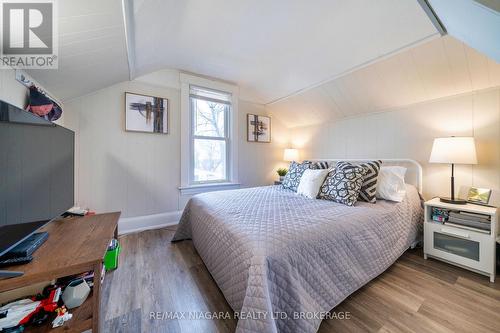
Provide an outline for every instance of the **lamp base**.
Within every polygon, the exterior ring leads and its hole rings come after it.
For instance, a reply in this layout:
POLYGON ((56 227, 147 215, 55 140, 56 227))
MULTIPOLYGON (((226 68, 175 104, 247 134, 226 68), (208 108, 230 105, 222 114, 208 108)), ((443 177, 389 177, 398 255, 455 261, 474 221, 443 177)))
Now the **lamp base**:
POLYGON ((454 199, 447 197, 440 197, 440 201, 446 203, 461 205, 463 205, 467 204, 467 201, 465 199, 455 198, 454 199))

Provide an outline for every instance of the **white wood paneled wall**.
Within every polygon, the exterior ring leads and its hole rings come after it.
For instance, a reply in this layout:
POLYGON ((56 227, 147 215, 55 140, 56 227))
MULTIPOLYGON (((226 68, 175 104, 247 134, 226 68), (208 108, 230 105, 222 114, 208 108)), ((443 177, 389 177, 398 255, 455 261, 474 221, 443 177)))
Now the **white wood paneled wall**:
POLYGON ((306 126, 369 113, 373 113, 431 100, 500 86, 500 65, 487 57, 450 36, 445 36, 404 51, 317 87, 303 92, 276 103, 266 106, 270 113, 281 120, 288 127, 306 126))
MULTIPOLYGON (((188 198, 179 195, 180 177, 180 160, 181 150, 180 131, 180 96, 178 72, 164 70, 131 81, 123 82, 87 95, 65 102, 65 125, 76 132, 76 201, 79 206, 92 208, 98 212, 121 211, 125 219, 120 228, 135 230, 170 220, 178 210, 182 210, 188 198), (169 135, 128 132, 124 130, 125 103, 124 95, 125 91, 168 98, 170 111, 169 118, 169 135)), ((247 143, 246 138, 246 113, 265 114, 266 110, 262 105, 249 103, 240 101, 239 136, 235 142, 239 148, 239 176, 242 186, 253 186, 269 184, 277 177, 275 171, 280 165, 283 150, 288 142, 288 129, 273 120, 273 143, 247 143)))
POLYGON ((179 106, 180 92, 175 89, 144 84, 140 82, 124 82, 65 103, 66 125, 76 132, 76 201, 78 205, 90 208, 98 212, 122 211, 122 217, 130 217, 163 213, 178 210, 178 194, 177 187, 179 182, 180 166, 178 162, 180 157, 179 126, 179 106), (169 98, 169 135, 127 132, 124 130, 125 104, 124 94, 126 91, 169 98))
POLYGON ((449 186, 450 169, 448 165, 429 164, 428 161, 434 137, 457 135, 469 136, 473 135, 476 139, 479 165, 473 166, 457 166, 456 186, 464 185, 500 189, 500 88, 491 88, 483 90, 416 104, 381 113, 361 115, 325 124, 294 128, 290 134, 294 146, 301 149, 302 158, 411 158, 420 162, 424 169, 424 196, 429 197, 448 194, 449 186))

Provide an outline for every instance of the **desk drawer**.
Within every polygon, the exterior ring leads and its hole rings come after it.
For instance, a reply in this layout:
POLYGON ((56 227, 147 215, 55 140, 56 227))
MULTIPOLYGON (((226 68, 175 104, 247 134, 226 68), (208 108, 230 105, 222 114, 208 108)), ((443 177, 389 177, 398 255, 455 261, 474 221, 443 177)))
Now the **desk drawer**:
POLYGON ((491 263, 490 252, 487 246, 490 235, 468 230, 448 226, 429 222, 425 222, 424 245, 424 253, 445 259, 452 262, 479 270, 484 272, 488 272, 492 271, 491 263))

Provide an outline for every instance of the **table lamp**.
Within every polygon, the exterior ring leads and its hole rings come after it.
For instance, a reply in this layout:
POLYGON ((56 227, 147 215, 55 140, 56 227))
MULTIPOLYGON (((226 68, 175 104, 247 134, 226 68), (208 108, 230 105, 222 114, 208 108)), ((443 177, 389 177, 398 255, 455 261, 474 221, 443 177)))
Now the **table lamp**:
POLYGON ((467 204, 466 200, 458 198, 455 198, 454 179, 454 164, 477 164, 477 159, 476 155, 475 142, 473 137, 447 137, 445 138, 438 138, 434 139, 432 150, 429 161, 431 163, 440 163, 451 164, 451 197, 440 197, 441 202, 456 204, 467 204))
POLYGON ((283 159, 288 162, 297 161, 299 160, 299 154, 298 149, 290 148, 288 148, 284 150, 284 155, 283 159))

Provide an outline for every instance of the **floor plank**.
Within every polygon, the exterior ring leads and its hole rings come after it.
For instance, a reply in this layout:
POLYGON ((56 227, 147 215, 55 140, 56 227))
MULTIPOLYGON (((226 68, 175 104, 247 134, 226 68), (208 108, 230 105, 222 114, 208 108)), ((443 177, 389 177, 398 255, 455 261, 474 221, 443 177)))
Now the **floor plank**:
MULTIPOLYGON (((201 319, 187 319, 190 313, 216 314, 221 318, 232 311, 190 241, 169 243, 177 227, 172 226, 159 230, 152 230, 120 237, 122 249, 119 266, 116 271, 108 273, 102 291, 102 317, 101 327, 104 332, 234 332, 237 321, 231 318, 201 319), (174 318, 175 311, 184 312, 185 318, 174 318)), ((319 333, 343 332, 499 332, 500 322, 500 282, 490 283, 487 277, 433 259, 423 260, 421 249, 408 251, 384 273, 350 296, 333 310, 337 314, 347 314, 349 319, 335 319, 323 320, 319 333)))

